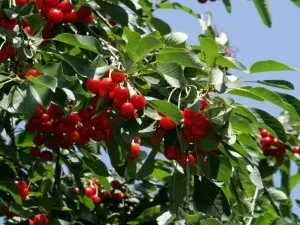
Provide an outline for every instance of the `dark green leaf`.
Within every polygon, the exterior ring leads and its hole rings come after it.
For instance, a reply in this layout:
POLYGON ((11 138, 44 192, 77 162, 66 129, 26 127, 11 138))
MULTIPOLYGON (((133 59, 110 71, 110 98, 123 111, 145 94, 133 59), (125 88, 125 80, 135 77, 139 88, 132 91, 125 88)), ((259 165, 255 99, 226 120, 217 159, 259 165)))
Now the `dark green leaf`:
POLYGON ((204 220, 201 220, 201 225, 222 225, 222 223, 215 219, 208 219, 204 220))
POLYGON ((177 88, 181 88, 185 86, 187 82, 184 76, 182 68, 178 64, 174 63, 158 63, 157 66, 157 70, 163 75, 165 79, 171 86, 177 88))
POLYGON ((38 85, 42 85, 50 89, 51 89, 54 93, 57 86, 57 81, 56 77, 45 75, 41 75, 43 76, 35 77, 31 76, 27 78, 30 81, 38 85))
POLYGON ((89 160, 88 158, 84 158, 82 159, 85 164, 95 175, 99 176, 103 176, 105 177, 109 175, 106 165, 99 159, 100 160, 89 160))
POLYGON ((264 80, 262 81, 258 80, 257 82, 261 84, 267 85, 270 86, 279 88, 289 90, 294 90, 294 85, 288 81, 284 80, 264 80))
POLYGON ((171 32, 171 28, 170 27, 167 23, 160 19, 155 17, 152 17, 149 22, 153 27, 163 35, 167 34, 171 32))
POLYGON ((223 2, 228 13, 231 13, 231 4, 230 0, 223 0, 223 2))
POLYGON ((272 23, 271 19, 271 15, 268 3, 268 0, 253 0, 254 3, 258 12, 259 12, 261 18, 266 26, 271 27, 272 23))
POLYGON ((132 221, 128 222, 128 224, 133 225, 135 225, 152 221, 155 221, 158 216, 162 214, 163 211, 161 206, 155 206, 150 208, 149 208, 143 211, 137 218, 132 221))
POLYGON ((185 175, 181 173, 176 170, 172 176, 168 178, 168 187, 169 197, 172 204, 172 208, 175 209, 179 207, 182 203, 185 197, 186 193, 186 179, 185 175))
POLYGON ((99 5, 104 12, 105 12, 111 17, 119 24, 123 26, 127 26, 128 24, 128 15, 124 8, 121 7, 116 4, 111 4, 105 1, 96 0, 97 4, 99 4, 99 5))
POLYGON ((137 179, 142 179, 150 175, 154 170, 155 161, 155 157, 159 149, 159 145, 154 148, 153 148, 151 152, 143 164, 141 168, 138 172, 137 175, 137 179))
POLYGON ((33 14, 28 17, 26 17, 27 22, 28 21, 33 32, 37 32, 41 30, 40 29, 46 24, 46 21, 39 15, 41 14, 36 13, 34 14, 33 14))

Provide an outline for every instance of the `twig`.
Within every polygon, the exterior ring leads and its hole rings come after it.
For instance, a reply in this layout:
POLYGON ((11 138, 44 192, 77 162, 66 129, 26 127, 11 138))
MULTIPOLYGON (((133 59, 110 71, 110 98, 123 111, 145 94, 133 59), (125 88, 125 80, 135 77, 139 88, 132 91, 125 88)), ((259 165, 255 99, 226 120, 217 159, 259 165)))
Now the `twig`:
POLYGON ((249 219, 246 224, 247 225, 251 225, 253 218, 256 205, 257 197, 258 199, 259 190, 260 189, 256 188, 253 198, 252 205, 253 209, 251 213, 251 215, 249 219))

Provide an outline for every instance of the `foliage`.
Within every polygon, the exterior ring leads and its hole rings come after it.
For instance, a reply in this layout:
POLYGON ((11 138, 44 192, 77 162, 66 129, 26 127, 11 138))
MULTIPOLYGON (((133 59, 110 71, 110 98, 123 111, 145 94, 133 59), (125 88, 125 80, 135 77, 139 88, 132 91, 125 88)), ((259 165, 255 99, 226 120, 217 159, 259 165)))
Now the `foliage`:
MULTIPOLYGON (((79 0, 69 1, 46 0, 38 1, 1 1, 0 100, 1 137, 0 142, 0 199, 1 214, 5 217, 5 224, 208 224, 298 224, 300 219, 292 211, 293 203, 289 195, 300 180, 300 175, 291 173, 290 164, 299 164, 300 100, 287 93, 295 87, 285 80, 258 80, 251 85, 233 74, 238 71, 250 76, 262 72, 294 71, 298 69, 273 60, 258 61, 248 68, 238 61, 230 51, 230 45, 226 35, 215 30, 210 16, 206 19, 193 10, 177 2, 138 0, 101 0, 89 1, 79 0), (158 9, 177 9, 185 11, 200 20, 203 32, 199 37, 199 44, 191 46, 187 42, 187 35, 179 32, 173 32, 167 23, 154 16, 153 12, 158 9), (269 102, 281 108, 284 112, 279 119, 260 109, 248 107, 237 102, 240 96, 251 99, 269 102), (275 187, 272 179, 275 173, 281 173, 281 187, 275 187)), ((271 25, 270 13, 266 1, 253 0, 265 24, 271 25)), ((230 1, 223 0, 227 10, 231 11, 230 1)))

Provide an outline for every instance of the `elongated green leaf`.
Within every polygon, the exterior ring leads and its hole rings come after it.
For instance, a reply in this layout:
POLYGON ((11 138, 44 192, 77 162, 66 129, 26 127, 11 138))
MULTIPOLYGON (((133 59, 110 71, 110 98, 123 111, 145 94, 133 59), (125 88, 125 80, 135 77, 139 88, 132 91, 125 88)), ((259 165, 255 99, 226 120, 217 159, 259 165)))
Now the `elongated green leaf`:
POLYGON ((223 224, 219 221, 215 219, 207 219, 205 220, 201 220, 201 225, 221 225, 223 224))
POLYGON ((179 124, 182 118, 182 115, 180 111, 177 106, 167 101, 163 100, 151 100, 153 101, 149 101, 149 103, 154 109, 168 117, 176 123, 179 124))
POLYGON ((145 177, 149 176, 154 170, 155 161, 155 157, 159 149, 160 148, 156 146, 151 152, 145 161, 143 165, 139 171, 138 171, 137 175, 137 179, 143 179, 145 177))
POLYGON ((271 19, 271 15, 270 10, 268 4, 268 0, 253 0, 253 2, 255 5, 257 10, 260 15, 261 18, 266 26, 271 27, 272 24, 271 19))
POLYGON ((50 64, 43 65, 42 68, 42 72, 45 76, 46 75, 54 77, 59 78, 63 75, 63 71, 61 63, 48 63, 50 64))
POLYGON ((34 139, 35 134, 26 132, 24 132, 20 134, 15 137, 15 142, 18 147, 30 147, 34 146, 33 141, 33 137, 34 139))
POLYGON ((168 182, 168 191, 170 200, 172 204, 173 209, 177 209, 182 203, 185 197, 186 193, 186 178, 184 174, 180 173, 176 170, 173 175, 169 177, 168 182), (180 192, 177 191, 180 190, 180 192))
POLYGON ((232 8, 231 10, 231 4, 230 0, 223 0, 223 2, 228 13, 231 13, 232 8))
POLYGON ((263 101, 265 100, 258 95, 246 89, 240 88, 235 88, 237 89, 233 89, 227 92, 230 94, 236 95, 252 99, 259 101, 263 101))
POLYGON ((207 66, 212 67, 215 65, 217 57, 219 56, 219 49, 217 43, 211 38, 199 37, 199 42, 200 40, 201 47, 203 50, 205 58, 207 65, 207 66))
POLYGON ((291 0, 296 6, 300 7, 300 0, 291 0))
POLYGON ((288 90, 294 90, 294 86, 291 82, 284 80, 264 80, 262 81, 258 80, 257 82, 261 84, 264 84, 265 85, 274 87, 288 90))
POLYGON ((112 4, 105 1, 96 0, 96 2, 102 9, 104 11, 111 17, 119 24, 123 26, 127 26, 128 24, 128 15, 124 8, 121 7, 116 4, 112 4))
POLYGON ((167 23, 159 18, 153 17, 152 17, 149 22, 156 30, 160 32, 160 34, 164 35, 170 33, 171 33, 171 29, 168 23, 167 23))
POLYGON ((249 178, 250 176, 250 179, 255 186, 259 189, 263 189, 264 187, 263 183, 259 170, 255 167, 254 166, 252 173, 251 171, 249 178))
POLYGON ((163 49, 165 50, 159 52, 156 59, 158 61, 156 62, 169 63, 177 63, 182 66, 185 66, 198 68, 202 68, 204 64, 198 59, 197 55, 185 49, 174 48, 172 49, 163 49))
POLYGON ((226 56, 219 55, 216 61, 216 62, 219 66, 226 67, 234 69, 241 70, 245 72, 248 72, 248 69, 241 63, 234 58, 230 57, 226 57, 226 56))
POLYGON ((265 60, 263 61, 259 61, 254 63, 250 68, 250 73, 270 72, 287 71, 295 71, 299 69, 294 68, 277 61, 273 60, 265 60))
POLYGON ((184 87, 185 84, 187 84, 187 82, 184 76, 183 70, 182 70, 181 66, 175 63, 158 63, 157 66, 157 70, 162 74, 165 79, 171 86, 176 88, 180 88, 184 87))
POLYGON ((188 38, 188 37, 185 33, 177 32, 174 32, 170 33, 162 37, 162 40, 165 45, 170 46, 174 46, 179 45, 183 43, 185 43, 188 38))
POLYGON ((85 49, 99 54, 100 53, 102 52, 102 48, 100 43, 95 37, 89 36, 79 35, 75 34, 63 33, 64 34, 60 34, 55 37, 54 40, 70 45, 75 46, 79 48, 85 49))
POLYGON ((226 87, 224 81, 225 76, 223 72, 219 68, 215 68, 211 70, 210 84, 220 93, 224 93, 226 91, 226 87))
POLYGON ((133 225, 135 225, 147 222, 154 221, 155 221, 158 216, 162 214, 163 210, 161 206, 156 206, 149 208, 142 212, 137 218, 132 221, 128 222, 128 224, 133 225))
POLYGON ((284 192, 273 187, 269 188, 267 190, 271 196, 275 201, 284 201, 288 200, 288 198, 286 194, 284 192))
POLYGON ((287 103, 294 107, 294 108, 299 116, 300 116, 300 100, 297 98, 291 95, 282 93, 274 92, 279 95, 282 100, 287 103))
POLYGON ((172 9, 178 9, 183 11, 195 17, 200 19, 201 17, 201 15, 195 11, 190 8, 186 6, 176 2, 172 3, 168 2, 164 2, 159 4, 158 3, 157 8, 172 9))
POLYGON ((90 168, 90 169, 95 175, 100 176, 108 176, 109 174, 107 169, 105 165, 100 159, 98 160, 90 160, 87 158, 83 158, 83 161, 88 168, 90 168))

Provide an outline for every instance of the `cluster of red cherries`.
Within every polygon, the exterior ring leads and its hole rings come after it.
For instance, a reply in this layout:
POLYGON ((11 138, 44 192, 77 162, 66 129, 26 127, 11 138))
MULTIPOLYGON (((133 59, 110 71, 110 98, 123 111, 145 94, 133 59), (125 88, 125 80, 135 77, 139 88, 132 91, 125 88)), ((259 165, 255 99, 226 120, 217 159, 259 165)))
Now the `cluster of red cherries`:
MULTIPOLYGON (((113 180, 111 183, 112 190, 111 193, 104 189, 101 190, 101 184, 99 180, 94 178, 91 182, 90 180, 89 183, 85 188, 85 195, 89 198, 97 205, 104 201, 111 199, 113 199, 117 201, 121 201, 123 200, 125 196, 121 190, 120 189, 122 185, 121 184, 119 180, 113 180)), ((73 190, 74 193, 77 194, 80 192, 78 187, 74 187, 73 190)))
POLYGON ((261 137, 260 142, 263 152, 264 155, 267 156, 271 156, 275 157, 278 161, 282 162, 284 158, 285 152, 285 145, 276 138, 265 129, 261 128, 259 129, 261 137))
MULTIPOLYGON (((208 118, 202 114, 202 111, 209 107, 209 102, 204 98, 200 98, 201 108, 200 110, 192 110, 187 108, 186 107, 182 113, 183 117, 183 121, 180 125, 183 130, 183 135, 187 143, 193 143, 207 136, 207 135, 210 130, 210 124, 208 118)), ((174 145, 166 147, 164 151, 165 157, 170 160, 177 160, 180 165, 184 166, 188 163, 189 166, 193 166, 195 163, 195 156, 191 153, 186 154, 184 153, 180 153, 180 149, 174 145)), ((165 131, 171 130, 176 128, 176 123, 172 121, 169 117, 162 115, 162 116, 156 125, 156 129, 154 134, 152 137, 152 143, 156 144, 160 142, 164 135, 165 131)))
POLYGON ((50 224, 48 219, 45 214, 38 214, 34 216, 33 215, 30 219, 29 217, 29 225, 48 225, 50 224))

